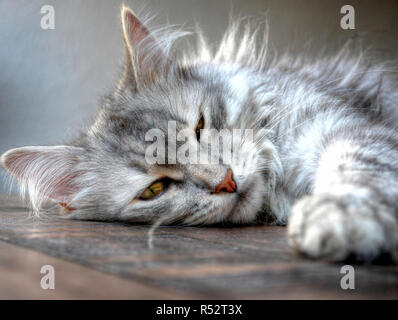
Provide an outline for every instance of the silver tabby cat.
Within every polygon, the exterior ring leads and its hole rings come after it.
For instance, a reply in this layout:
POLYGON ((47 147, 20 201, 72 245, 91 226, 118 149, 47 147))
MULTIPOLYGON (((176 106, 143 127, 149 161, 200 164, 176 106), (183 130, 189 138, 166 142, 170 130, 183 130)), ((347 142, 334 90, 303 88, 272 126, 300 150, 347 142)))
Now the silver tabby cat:
POLYGON ((338 261, 352 256, 370 261, 385 253, 398 262, 398 100, 398 87, 391 68, 370 64, 361 56, 351 58, 346 48, 333 58, 322 58, 317 61, 267 52, 267 39, 259 35, 259 30, 241 22, 233 23, 226 33, 218 50, 213 52, 199 32, 197 46, 183 51, 174 50, 174 41, 185 33, 164 28, 150 33, 129 8, 123 7, 121 14, 126 53, 126 62, 123 75, 114 93, 105 97, 96 119, 78 138, 67 145, 24 147, 10 150, 2 155, 1 162, 4 168, 19 181, 22 195, 28 194, 35 213, 39 213, 44 200, 51 199, 60 204, 63 212, 70 218, 171 224, 202 225, 216 223, 249 224, 269 222, 288 225, 288 240, 291 247, 309 257, 338 261), (188 139, 199 146, 208 142, 200 136, 200 129, 254 129, 254 140, 241 139, 239 146, 232 151, 240 160, 232 164, 187 164, 181 163, 149 164, 144 155, 150 143, 145 138, 147 132, 154 128, 161 129, 167 138, 169 121, 175 121, 177 131, 188 128, 191 133, 188 139))

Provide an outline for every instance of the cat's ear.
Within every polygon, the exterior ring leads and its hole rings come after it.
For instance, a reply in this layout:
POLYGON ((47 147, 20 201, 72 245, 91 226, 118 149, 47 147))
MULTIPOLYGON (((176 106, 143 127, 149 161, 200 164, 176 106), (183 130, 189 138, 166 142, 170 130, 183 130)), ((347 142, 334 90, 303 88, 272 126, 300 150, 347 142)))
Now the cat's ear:
POLYGON ((140 21, 135 15, 133 11, 123 5, 121 12, 121 16, 124 42, 125 42, 126 62, 124 74, 120 84, 121 87, 131 85, 136 89, 143 83, 153 80, 156 75, 168 68, 168 60, 157 40, 151 35, 149 31, 140 21))
POLYGON ((1 157, 1 164, 11 176, 18 180, 23 193, 28 190, 31 202, 34 207, 40 204, 45 198, 49 198, 58 202, 65 207, 80 190, 79 185, 77 181, 82 172, 79 168, 79 156, 84 151, 80 148, 68 146, 57 146, 45 147, 39 146, 37 147, 25 147, 12 149, 5 153, 1 157))

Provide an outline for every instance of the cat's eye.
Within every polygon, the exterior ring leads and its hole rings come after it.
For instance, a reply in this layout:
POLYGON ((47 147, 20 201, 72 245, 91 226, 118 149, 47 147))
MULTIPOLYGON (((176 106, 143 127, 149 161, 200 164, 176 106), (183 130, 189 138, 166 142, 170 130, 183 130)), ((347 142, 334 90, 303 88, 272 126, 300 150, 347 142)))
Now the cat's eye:
POLYGON ((203 129, 204 129, 204 118, 202 114, 201 117, 197 125, 195 130, 197 139, 198 141, 200 138, 200 130, 203 129))
POLYGON ((144 200, 149 200, 157 196, 162 193, 165 189, 165 183, 162 181, 157 181, 150 186, 140 195, 139 199, 144 200))

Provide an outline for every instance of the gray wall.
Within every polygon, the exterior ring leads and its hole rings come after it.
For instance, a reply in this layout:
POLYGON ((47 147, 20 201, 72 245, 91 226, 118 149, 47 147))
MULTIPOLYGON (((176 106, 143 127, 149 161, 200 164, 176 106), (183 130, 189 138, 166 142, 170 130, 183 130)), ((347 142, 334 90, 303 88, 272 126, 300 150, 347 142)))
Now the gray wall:
MULTIPOLYGON (((73 135, 75 131, 94 115, 100 96, 113 85, 118 76, 118 70, 124 56, 119 20, 119 11, 122 1, 98 0, 25 0, 0 0, 0 154, 10 148, 27 145, 54 144, 61 143, 73 135), (40 26, 40 7, 45 4, 54 5, 56 30, 42 30, 40 26)), ((211 42, 217 41, 226 27, 230 11, 244 15, 268 11, 272 45, 281 50, 293 49, 298 51, 301 46, 310 44, 315 52, 325 44, 330 51, 338 48, 349 37, 362 43, 366 47, 370 45, 373 53, 382 59, 398 57, 398 0, 361 1, 297 0, 146 0, 144 7, 158 14, 161 23, 183 24, 189 28, 197 21, 204 29, 211 42), (345 4, 352 4, 356 10, 356 30, 341 30, 340 25, 340 7, 345 4)), ((125 0, 124 3, 134 9, 143 7, 143 1, 125 0)), ((4 191, 4 171, 0 169, 0 191, 4 191)))

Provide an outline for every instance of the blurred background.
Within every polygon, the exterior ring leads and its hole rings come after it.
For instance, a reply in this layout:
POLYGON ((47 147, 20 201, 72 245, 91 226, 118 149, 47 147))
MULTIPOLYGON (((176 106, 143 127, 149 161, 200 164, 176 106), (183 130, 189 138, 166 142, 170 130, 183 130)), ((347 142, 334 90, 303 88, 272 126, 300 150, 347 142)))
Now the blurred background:
MULTIPOLYGON (((290 50, 299 53, 304 46, 310 45, 315 56, 321 48, 326 48, 326 52, 336 51, 348 39, 352 39, 365 47, 369 47, 372 54, 379 59, 393 59, 398 57, 398 0, 335 1, 331 0, 126 0, 57 0, 0 0, 0 154, 11 148, 27 145, 56 144, 66 141, 95 114, 101 96, 111 90, 116 83, 124 57, 123 44, 119 19, 119 13, 122 2, 137 12, 143 8, 158 15, 158 22, 182 25, 189 30, 197 23, 202 26, 210 43, 217 43, 226 27, 231 10, 237 15, 254 15, 268 12, 271 45, 280 50, 290 50), (340 27, 341 7, 347 3, 355 8, 355 30, 344 30, 340 27), (40 25, 42 6, 47 4, 55 8, 55 30, 43 30, 40 25)), ((6 191, 4 170, 0 168, 0 192, 6 191)))

